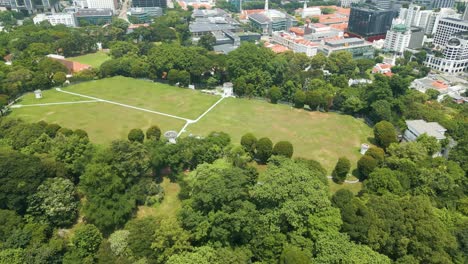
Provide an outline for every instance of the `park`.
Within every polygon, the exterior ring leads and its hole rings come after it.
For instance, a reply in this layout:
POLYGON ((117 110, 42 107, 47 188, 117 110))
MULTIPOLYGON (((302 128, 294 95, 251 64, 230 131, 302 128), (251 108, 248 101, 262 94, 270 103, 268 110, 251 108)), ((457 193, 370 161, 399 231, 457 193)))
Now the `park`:
POLYGON ((30 122, 44 121, 75 129, 81 128, 87 131, 92 142, 99 144, 106 144, 116 139, 126 138, 128 131, 133 128, 140 128, 145 130, 152 125, 158 125, 164 131, 173 130, 179 132, 182 137, 192 135, 206 136, 213 131, 223 131, 229 134, 235 144, 239 143, 242 135, 249 132, 259 137, 269 137, 272 141, 289 140, 294 146, 294 156, 317 160, 330 172, 339 156, 347 156, 354 165, 360 157, 359 148, 361 143, 367 142, 372 133, 371 129, 362 121, 351 116, 334 113, 325 113, 293 108, 289 105, 273 104, 259 100, 239 98, 223 98, 193 90, 175 87, 160 83, 123 77, 114 77, 81 83, 62 88, 43 91, 43 98, 37 100, 33 93, 26 94, 14 107, 11 116, 30 122))

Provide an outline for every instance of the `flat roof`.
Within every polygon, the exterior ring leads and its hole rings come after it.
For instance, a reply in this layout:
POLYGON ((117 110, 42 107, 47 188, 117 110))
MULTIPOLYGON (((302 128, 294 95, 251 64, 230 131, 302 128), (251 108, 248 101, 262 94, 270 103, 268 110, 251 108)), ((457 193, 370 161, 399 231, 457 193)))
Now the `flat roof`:
POLYGON ((419 119, 421 120, 407 120, 405 121, 408 127, 411 131, 415 132, 419 135, 417 136, 424 134, 425 132, 428 136, 432 136, 439 140, 444 139, 446 138, 444 134, 446 130, 446 129, 436 122, 426 122, 425 120, 419 119))
POLYGON ((75 16, 79 17, 94 16, 112 16, 113 14, 112 10, 110 9, 79 9, 75 14, 75 16))

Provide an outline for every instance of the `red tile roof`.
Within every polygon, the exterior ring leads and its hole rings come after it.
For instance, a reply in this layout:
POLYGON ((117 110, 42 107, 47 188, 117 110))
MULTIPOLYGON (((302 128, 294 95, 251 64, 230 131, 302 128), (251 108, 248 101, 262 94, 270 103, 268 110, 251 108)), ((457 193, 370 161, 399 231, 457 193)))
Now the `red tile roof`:
POLYGON ((56 58, 50 57, 50 58, 59 62, 63 65, 68 69, 69 73, 76 73, 87 69, 91 69, 93 67, 91 66, 86 64, 78 63, 80 62, 68 61, 70 60, 56 58))
POLYGON ((443 89, 447 89, 448 87, 448 85, 444 82, 440 80, 435 80, 437 81, 432 82, 432 86, 433 86, 438 89, 442 90, 443 89))

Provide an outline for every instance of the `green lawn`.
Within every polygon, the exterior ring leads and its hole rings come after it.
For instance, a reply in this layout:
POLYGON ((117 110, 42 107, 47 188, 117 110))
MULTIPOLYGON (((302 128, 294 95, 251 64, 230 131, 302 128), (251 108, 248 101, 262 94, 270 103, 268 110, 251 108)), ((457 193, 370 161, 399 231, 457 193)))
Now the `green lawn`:
POLYGON ((68 105, 58 105, 34 107, 25 107, 13 109, 11 116, 19 118, 31 122, 35 122, 43 120, 49 123, 56 123, 64 127, 75 129, 81 128, 87 131, 92 141, 96 143, 108 143, 113 140, 126 138, 129 131, 133 128, 140 128, 145 130, 152 125, 159 125, 163 131, 172 130, 179 130, 184 126, 184 121, 140 111, 131 110, 115 105, 99 102, 97 103, 76 104, 68 105))
MULTIPOLYGON (((206 135, 212 131, 224 131, 230 134, 234 143, 239 143, 241 136, 250 131, 258 137, 269 137, 275 142, 286 139, 293 143, 295 150, 294 156, 318 160, 330 173, 340 155, 348 157, 354 166, 360 156, 359 149, 361 143, 367 142, 372 130, 363 122, 350 116, 331 113, 310 112, 296 109, 283 105, 274 105, 263 101, 231 98, 226 98, 197 123, 189 125, 185 134, 206 135)), ((112 140, 126 137, 129 130, 133 128, 145 129, 154 124, 159 125, 163 131, 172 130, 178 131, 184 126, 184 121, 151 113, 144 112, 102 102, 91 103, 25 107, 14 109, 11 115, 32 122, 43 120, 73 129, 80 128, 85 129, 96 144, 108 143, 112 140)), ((64 88, 62 90, 70 91, 175 115, 194 120, 220 98, 200 92, 147 81, 121 77, 115 77, 106 79, 82 83, 64 88)), ((25 105, 43 103, 81 101, 89 99, 62 93, 53 89, 43 92, 43 99, 35 99, 33 94, 27 94, 19 104, 25 105)))
POLYGON ((149 216, 158 217, 177 218, 177 213, 181 207, 181 202, 178 197, 180 191, 180 187, 178 183, 170 182, 169 178, 165 178, 161 184, 164 190, 164 197, 163 201, 159 204, 152 206, 139 206, 137 213, 137 218, 141 218, 149 216))
POLYGON ((180 88, 164 84, 141 80, 123 77, 114 77, 100 80, 82 83, 65 88, 64 90, 92 96, 104 99, 166 113, 186 118, 195 119, 219 99, 219 97, 205 94, 190 89, 180 88))
POLYGON ((228 98, 219 104, 209 113, 197 123, 190 125, 187 129, 189 133, 205 135, 214 130, 225 131, 231 135, 233 142, 238 143, 242 135, 249 132, 253 133, 258 137, 269 137, 274 143, 281 140, 290 140, 294 147, 294 156, 318 160, 330 173, 340 156, 347 156, 354 166, 360 156, 359 149, 361 143, 368 142, 368 137, 372 134, 370 128, 362 121, 347 115, 332 113, 311 112, 304 110, 293 109, 284 105, 274 105, 266 102, 255 100, 228 98))
POLYGON ((85 64, 90 65, 94 68, 99 68, 101 64, 107 60, 111 59, 111 58, 107 53, 100 51, 98 52, 84 55, 75 57, 71 57, 67 58, 68 60, 73 61, 74 61, 85 64))

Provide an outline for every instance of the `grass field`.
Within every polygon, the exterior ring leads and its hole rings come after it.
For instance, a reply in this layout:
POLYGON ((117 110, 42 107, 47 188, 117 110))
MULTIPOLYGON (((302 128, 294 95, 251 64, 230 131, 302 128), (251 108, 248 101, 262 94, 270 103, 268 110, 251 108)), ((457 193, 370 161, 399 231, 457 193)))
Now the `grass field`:
MULTIPOLYGON (((190 119, 195 119, 210 107, 214 103, 220 98, 218 97, 201 93, 193 90, 174 87, 164 84, 122 77, 115 77, 73 85, 64 89, 64 90, 87 95, 139 107, 162 112, 190 119)), ((81 99, 85 101, 90 99, 81 99)))
POLYGON ((360 143, 367 142, 372 130, 362 121, 349 116, 333 113, 310 112, 305 110, 292 109, 288 106, 282 105, 273 105, 269 103, 255 100, 227 98, 197 123, 190 125, 187 129, 189 133, 205 135, 213 130, 220 130, 229 133, 234 143, 239 143, 242 135, 249 132, 254 133, 258 137, 269 137, 274 143, 281 140, 288 140, 294 145, 294 156, 314 159, 320 162, 330 172, 340 156, 347 156, 354 165, 360 156, 359 151, 360 143))
POLYGON ((84 55, 75 57, 70 57, 66 59, 73 61, 74 61, 85 64, 90 65, 94 68, 99 68, 101 64, 107 60, 111 59, 111 58, 107 53, 100 51, 98 52, 84 55))
POLYGON ((164 198, 161 203, 151 207, 149 206, 139 206, 137 213, 137 217, 140 218, 147 217, 145 216, 162 217, 175 218, 179 209, 181 208, 181 202, 178 197, 179 191, 180 193, 180 188, 179 184, 171 182, 168 178, 164 178, 163 182, 161 184, 164 190, 164 198))
MULTIPOLYGON (((206 135, 213 131, 224 131, 231 135, 233 143, 239 143, 241 136, 250 131, 258 137, 269 137, 275 142, 286 139, 293 143, 295 150, 294 156, 314 159, 320 162, 330 172, 340 156, 347 156, 354 166, 360 156, 359 147, 371 134, 371 129, 363 122, 350 116, 331 113, 310 112, 296 109, 283 105, 274 105, 263 101, 231 98, 226 98, 198 122, 188 125, 186 134, 206 135)), ((154 124, 159 125, 163 131, 172 130, 180 131, 184 124, 183 120, 140 111, 102 102, 24 107, 14 109, 11 115, 32 122, 43 120, 73 129, 81 128, 87 131, 92 141, 106 144, 113 140, 126 137, 129 130, 133 128, 145 129, 154 124)), ((82 83, 63 88, 63 90, 87 95, 191 119, 196 119, 220 98, 198 92, 147 81, 121 77, 106 79, 82 83)), ((19 104, 23 105, 43 103, 86 101, 91 99, 63 93, 53 90, 43 91, 43 99, 35 99, 33 94, 27 94, 19 104)))

